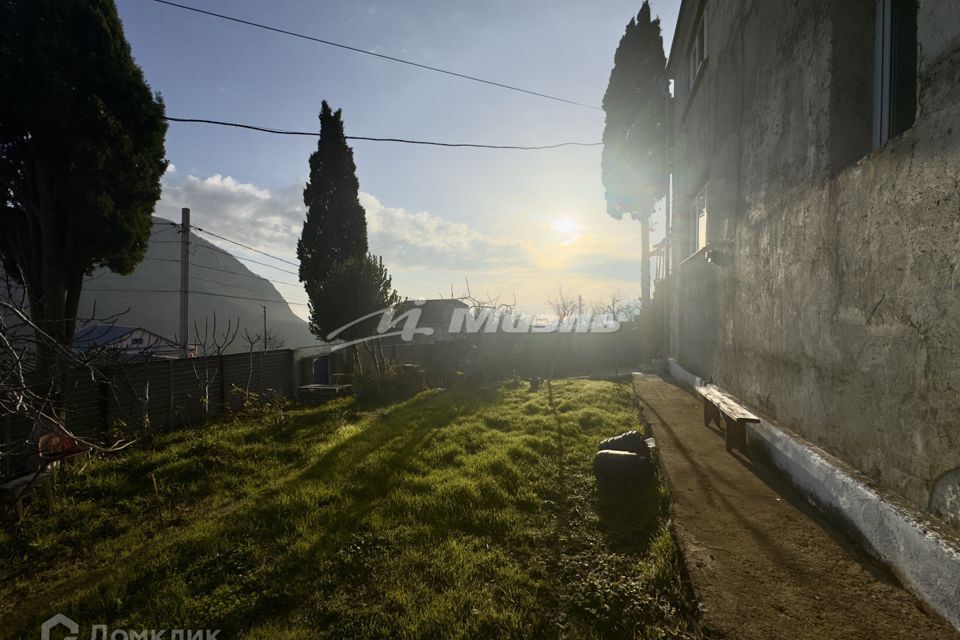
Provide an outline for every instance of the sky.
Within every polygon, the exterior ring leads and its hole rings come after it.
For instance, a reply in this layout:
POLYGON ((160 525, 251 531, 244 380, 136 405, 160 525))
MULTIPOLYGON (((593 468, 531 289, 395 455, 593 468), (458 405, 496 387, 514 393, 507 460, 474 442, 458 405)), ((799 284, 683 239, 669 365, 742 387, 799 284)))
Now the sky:
MULTIPOLYGON (((590 304, 616 293, 635 300, 640 290, 639 224, 629 220, 616 221, 607 215, 600 175, 601 147, 530 151, 455 149, 352 141, 363 206, 367 214, 370 250, 383 257, 400 295, 413 299, 465 294, 467 281, 474 297, 516 301, 519 310, 545 314, 560 288, 590 304)), ((342 111, 347 135, 518 145, 600 141, 604 112, 510 91, 173 8, 150 0, 116 1, 132 51, 152 88, 163 95, 168 116, 224 120, 290 130, 317 130, 321 100, 342 111)), ((425 0, 178 0, 183 4, 592 105, 601 104, 615 50, 628 20, 639 11, 641 0, 506 0, 429 2, 425 0)), ((315 138, 279 136, 207 125, 170 123, 165 146, 170 165, 155 214, 179 221, 180 207, 191 207, 192 224, 292 261, 305 212, 301 197, 315 138)), ((652 0, 653 13, 661 17, 666 48, 672 37, 680 0, 652 0)), ((300 286, 276 285, 288 302, 304 302, 307 297, 300 286)), ((269 279, 289 280, 289 274, 251 263, 249 268, 269 279)), ((272 261, 223 243, 235 255, 272 261)), ((654 220, 654 241, 662 235, 662 221, 654 220)), ((293 311, 304 317, 306 307, 294 306, 293 311)))

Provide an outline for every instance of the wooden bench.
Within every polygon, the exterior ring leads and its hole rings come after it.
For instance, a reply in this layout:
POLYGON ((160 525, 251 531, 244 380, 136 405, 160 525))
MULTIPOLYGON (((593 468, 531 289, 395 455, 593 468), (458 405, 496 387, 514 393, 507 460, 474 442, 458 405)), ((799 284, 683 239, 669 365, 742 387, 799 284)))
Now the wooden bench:
POLYGON ((712 384, 708 384, 696 388, 703 400, 704 418, 704 425, 709 427, 711 422, 715 422, 717 426, 723 428, 726 451, 730 451, 735 447, 746 453, 746 423, 759 423, 760 419, 742 406, 730 395, 712 384))

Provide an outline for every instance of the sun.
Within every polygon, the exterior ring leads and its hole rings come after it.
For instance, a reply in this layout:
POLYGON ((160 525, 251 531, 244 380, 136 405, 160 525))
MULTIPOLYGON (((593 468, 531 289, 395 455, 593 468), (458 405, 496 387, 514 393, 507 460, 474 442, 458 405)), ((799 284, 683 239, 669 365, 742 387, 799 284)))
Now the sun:
POLYGON ((584 226, 579 223, 572 216, 566 216, 556 220, 550 224, 550 229, 561 237, 561 244, 568 245, 577 242, 583 235, 584 226))

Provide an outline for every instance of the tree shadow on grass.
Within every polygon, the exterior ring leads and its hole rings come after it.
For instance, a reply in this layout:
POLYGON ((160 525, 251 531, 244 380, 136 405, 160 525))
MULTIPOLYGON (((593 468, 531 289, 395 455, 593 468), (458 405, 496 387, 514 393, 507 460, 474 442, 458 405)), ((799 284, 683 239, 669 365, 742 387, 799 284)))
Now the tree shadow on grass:
POLYGON ((397 451, 376 468, 384 474, 370 474, 371 469, 366 469, 367 477, 358 480, 387 480, 397 468, 397 462, 405 459, 424 444, 423 440, 431 431, 443 427, 461 415, 472 414, 484 407, 499 402, 499 392, 494 389, 468 389, 464 390, 441 390, 424 392, 378 416, 367 427, 330 448, 299 476, 297 480, 318 479, 347 465, 354 467, 375 453, 387 449, 397 451))
MULTIPOLYGON (((388 495, 411 460, 428 445, 436 433, 458 417, 472 414, 499 401, 499 393, 494 389, 460 390, 458 397, 451 397, 452 391, 423 393, 377 417, 366 427, 333 446, 302 472, 287 482, 277 493, 288 493, 300 485, 327 481, 340 488, 333 500, 316 506, 329 510, 328 525, 306 546, 278 557, 269 572, 283 587, 275 595, 262 598, 232 626, 239 628, 250 622, 263 623, 268 619, 282 619, 325 590, 346 591, 361 587, 368 579, 353 560, 345 563, 344 558, 355 555, 351 550, 358 547, 358 553, 381 553, 390 545, 371 532, 366 525, 367 516, 377 508, 378 501, 388 495), (304 571, 303 566, 316 566, 315 571, 304 571)), ((273 502, 268 497, 262 504, 263 513, 252 516, 255 520, 268 523, 273 502)))
MULTIPOLYGON (((87 609, 107 620, 118 619, 135 610, 146 616, 171 615, 142 585, 167 585, 182 577, 192 595, 183 601, 188 608, 178 612, 184 623, 200 620, 230 633, 288 616, 319 591, 339 588, 320 575, 325 568, 303 569, 317 562, 338 564, 341 549, 361 540, 360 548, 380 544, 363 537, 364 521, 382 497, 388 494, 409 463, 430 441, 433 435, 461 416, 468 416, 499 401, 497 389, 459 389, 427 392, 390 408, 328 448, 305 469, 234 510, 188 531, 151 551, 151 560, 124 567, 123 575, 106 579, 97 593, 75 594, 68 599, 80 610, 87 609), (299 538, 294 527, 316 509, 329 510, 328 525, 304 546, 290 546, 299 538), (250 567, 234 567, 223 559, 234 557, 250 546, 272 556, 272 564, 253 574, 250 567), (121 607, 110 594, 127 593, 121 607), (305 501, 304 489, 309 496, 311 486, 322 488, 305 501), (234 591, 242 601, 230 600, 234 591)), ((290 441, 317 436, 321 440, 349 422, 350 407, 332 407, 315 411, 295 412, 287 423, 269 431, 271 438, 290 441)), ((343 580, 340 570, 328 576, 343 580)), ((364 579, 360 574, 349 582, 364 579)))

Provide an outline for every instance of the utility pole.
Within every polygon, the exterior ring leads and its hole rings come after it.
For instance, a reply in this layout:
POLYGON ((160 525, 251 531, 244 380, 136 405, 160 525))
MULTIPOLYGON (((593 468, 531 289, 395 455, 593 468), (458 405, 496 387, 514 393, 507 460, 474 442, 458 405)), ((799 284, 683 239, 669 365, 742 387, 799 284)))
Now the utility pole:
POLYGON ((181 237, 180 284, 180 293, 179 310, 180 314, 179 325, 181 348, 181 357, 186 358, 189 353, 189 272, 190 226, 190 208, 182 208, 180 229, 181 237))
POLYGON ((581 318, 583 317, 583 312, 582 295, 578 295, 578 313, 581 318))
POLYGON ((261 305, 263 312, 263 352, 267 351, 267 308, 265 305, 261 305))

